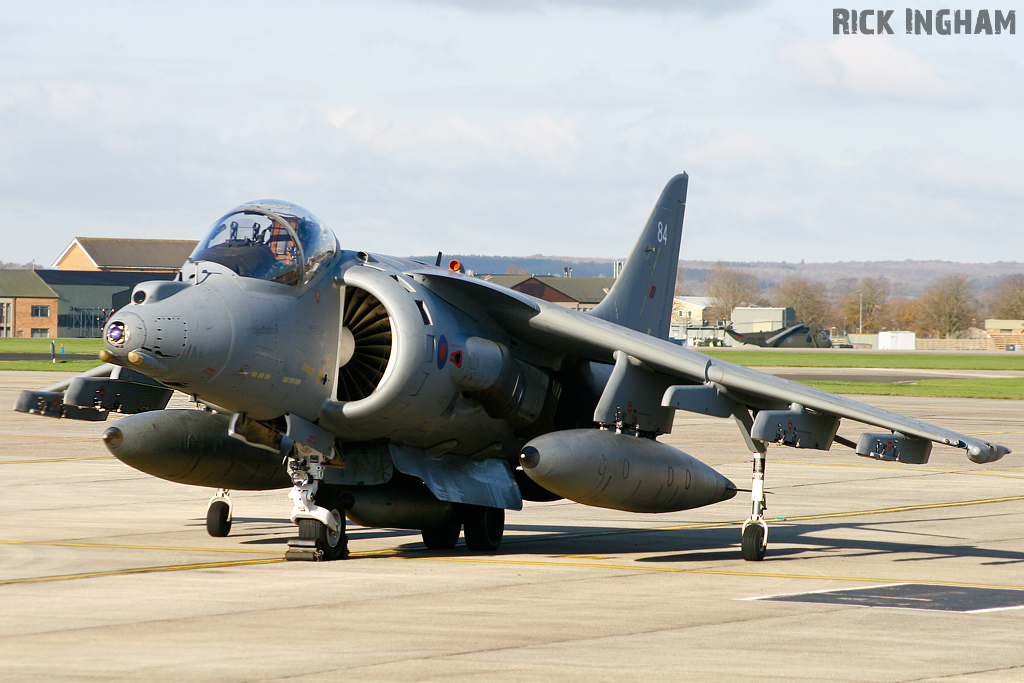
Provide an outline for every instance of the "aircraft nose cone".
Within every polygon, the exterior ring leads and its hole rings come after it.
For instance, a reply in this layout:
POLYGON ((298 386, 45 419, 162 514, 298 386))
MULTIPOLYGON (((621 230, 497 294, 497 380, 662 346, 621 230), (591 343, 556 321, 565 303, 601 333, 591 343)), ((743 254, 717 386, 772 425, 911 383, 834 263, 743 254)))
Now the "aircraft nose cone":
MULTIPOLYGON (((100 354, 101 360, 117 363, 141 372, 162 382, 169 382, 178 387, 193 387, 207 383, 223 366, 231 349, 232 331, 231 316, 221 300, 197 286, 182 285, 171 288, 165 287, 148 296, 136 296, 132 303, 113 314, 104 331, 105 350, 100 354)), ((137 289, 136 294, 146 291, 137 289)))

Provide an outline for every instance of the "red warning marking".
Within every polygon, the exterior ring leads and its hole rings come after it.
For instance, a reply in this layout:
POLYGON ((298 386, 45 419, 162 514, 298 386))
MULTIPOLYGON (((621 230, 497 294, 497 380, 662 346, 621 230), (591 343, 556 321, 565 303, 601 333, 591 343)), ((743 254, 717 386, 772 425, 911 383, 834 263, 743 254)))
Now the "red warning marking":
POLYGON ((462 364, 462 351, 461 350, 457 351, 453 351, 449 356, 449 359, 456 367, 461 368, 462 364))
POLYGON ((656 286, 652 286, 650 290, 649 297, 649 298, 653 298, 655 294, 656 290, 656 286))
POLYGON ((315 292, 315 299, 317 304, 319 304, 321 299, 321 293, 319 289, 318 288, 315 292))

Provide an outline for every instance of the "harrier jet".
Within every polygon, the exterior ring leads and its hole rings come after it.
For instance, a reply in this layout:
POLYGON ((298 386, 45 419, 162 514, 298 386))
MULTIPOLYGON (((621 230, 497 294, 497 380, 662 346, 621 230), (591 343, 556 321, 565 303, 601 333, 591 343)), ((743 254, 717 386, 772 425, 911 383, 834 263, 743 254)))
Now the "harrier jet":
POLYGON ((457 262, 432 264, 341 248, 325 223, 298 205, 268 200, 242 204, 216 221, 174 281, 142 282, 104 327, 103 367, 45 391, 23 391, 16 409, 51 416, 101 420, 111 411, 129 413, 104 432, 106 447, 127 465, 170 481, 219 489, 208 507, 207 528, 215 536, 228 535, 233 514, 229 490, 289 489, 296 532, 287 552, 288 559, 331 560, 347 556, 346 518, 359 525, 420 530, 428 548, 453 548, 462 534, 471 551, 495 551, 502 539, 506 510, 521 510, 524 501, 567 499, 588 505, 649 514, 690 509, 731 499, 738 487, 705 463, 656 439, 671 430, 676 409, 733 420, 752 455, 751 513, 742 530, 742 557, 763 560, 767 544, 764 477, 767 443, 828 451, 836 442, 870 458, 924 464, 934 442, 966 450, 972 462, 994 462, 1010 451, 1002 446, 703 355, 667 341, 688 181, 684 173, 669 180, 619 277, 601 304, 589 312, 574 311, 465 275, 457 262), (854 440, 837 435, 843 417, 880 428, 854 440), (165 410, 173 389, 194 396, 201 410, 165 410))

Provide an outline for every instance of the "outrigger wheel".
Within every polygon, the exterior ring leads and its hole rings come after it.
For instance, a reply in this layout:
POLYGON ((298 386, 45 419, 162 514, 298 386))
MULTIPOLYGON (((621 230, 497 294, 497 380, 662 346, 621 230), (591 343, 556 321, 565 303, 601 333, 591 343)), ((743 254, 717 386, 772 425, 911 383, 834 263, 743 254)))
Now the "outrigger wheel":
POLYGON ((232 521, 232 509, 228 490, 220 488, 211 499, 209 503, 206 518, 206 525, 209 535, 213 537, 226 537, 230 532, 232 521))
POLYGON ((762 522, 751 520, 746 523, 743 529, 741 545, 743 559, 747 561, 762 561, 766 553, 766 529, 762 522))
POLYGON ((209 506, 206 517, 206 524, 209 535, 215 537, 226 537, 230 533, 231 523, 228 504, 222 501, 215 501, 209 506))

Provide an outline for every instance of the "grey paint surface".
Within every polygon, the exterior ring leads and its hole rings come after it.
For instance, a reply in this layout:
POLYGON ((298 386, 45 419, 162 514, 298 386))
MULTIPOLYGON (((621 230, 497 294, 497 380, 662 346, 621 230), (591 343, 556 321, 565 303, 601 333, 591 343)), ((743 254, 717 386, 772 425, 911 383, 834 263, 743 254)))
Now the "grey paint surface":
MULTIPOLYGON (((1024 609, 971 615, 747 600, 756 597, 912 581, 1024 588, 1020 567, 1024 561, 1024 471, 1014 456, 980 467, 953 449, 936 449, 929 466, 874 463, 837 448, 829 453, 769 448, 768 478, 771 545, 765 562, 755 565, 740 560, 738 525, 749 509, 742 497, 712 507, 664 515, 637 515, 564 503, 531 504, 509 516, 505 542, 497 555, 425 551, 416 532, 349 528, 355 559, 329 564, 279 562, 293 527, 285 518, 284 492, 235 493, 235 525, 229 538, 211 539, 202 524, 210 490, 175 485, 139 473, 111 458, 98 437, 107 424, 49 420, 9 411, 20 388, 52 385, 53 373, 0 373, 0 488, 0 671, 4 680, 410 681, 415 680, 743 680, 929 681, 945 676, 981 682, 1024 679, 1024 609)), ((1017 452, 1024 447, 1020 402, 871 397, 877 405, 964 430, 993 433, 1017 452)), ((679 415, 669 442, 699 457, 741 485, 749 479, 749 456, 731 421, 679 415)))

